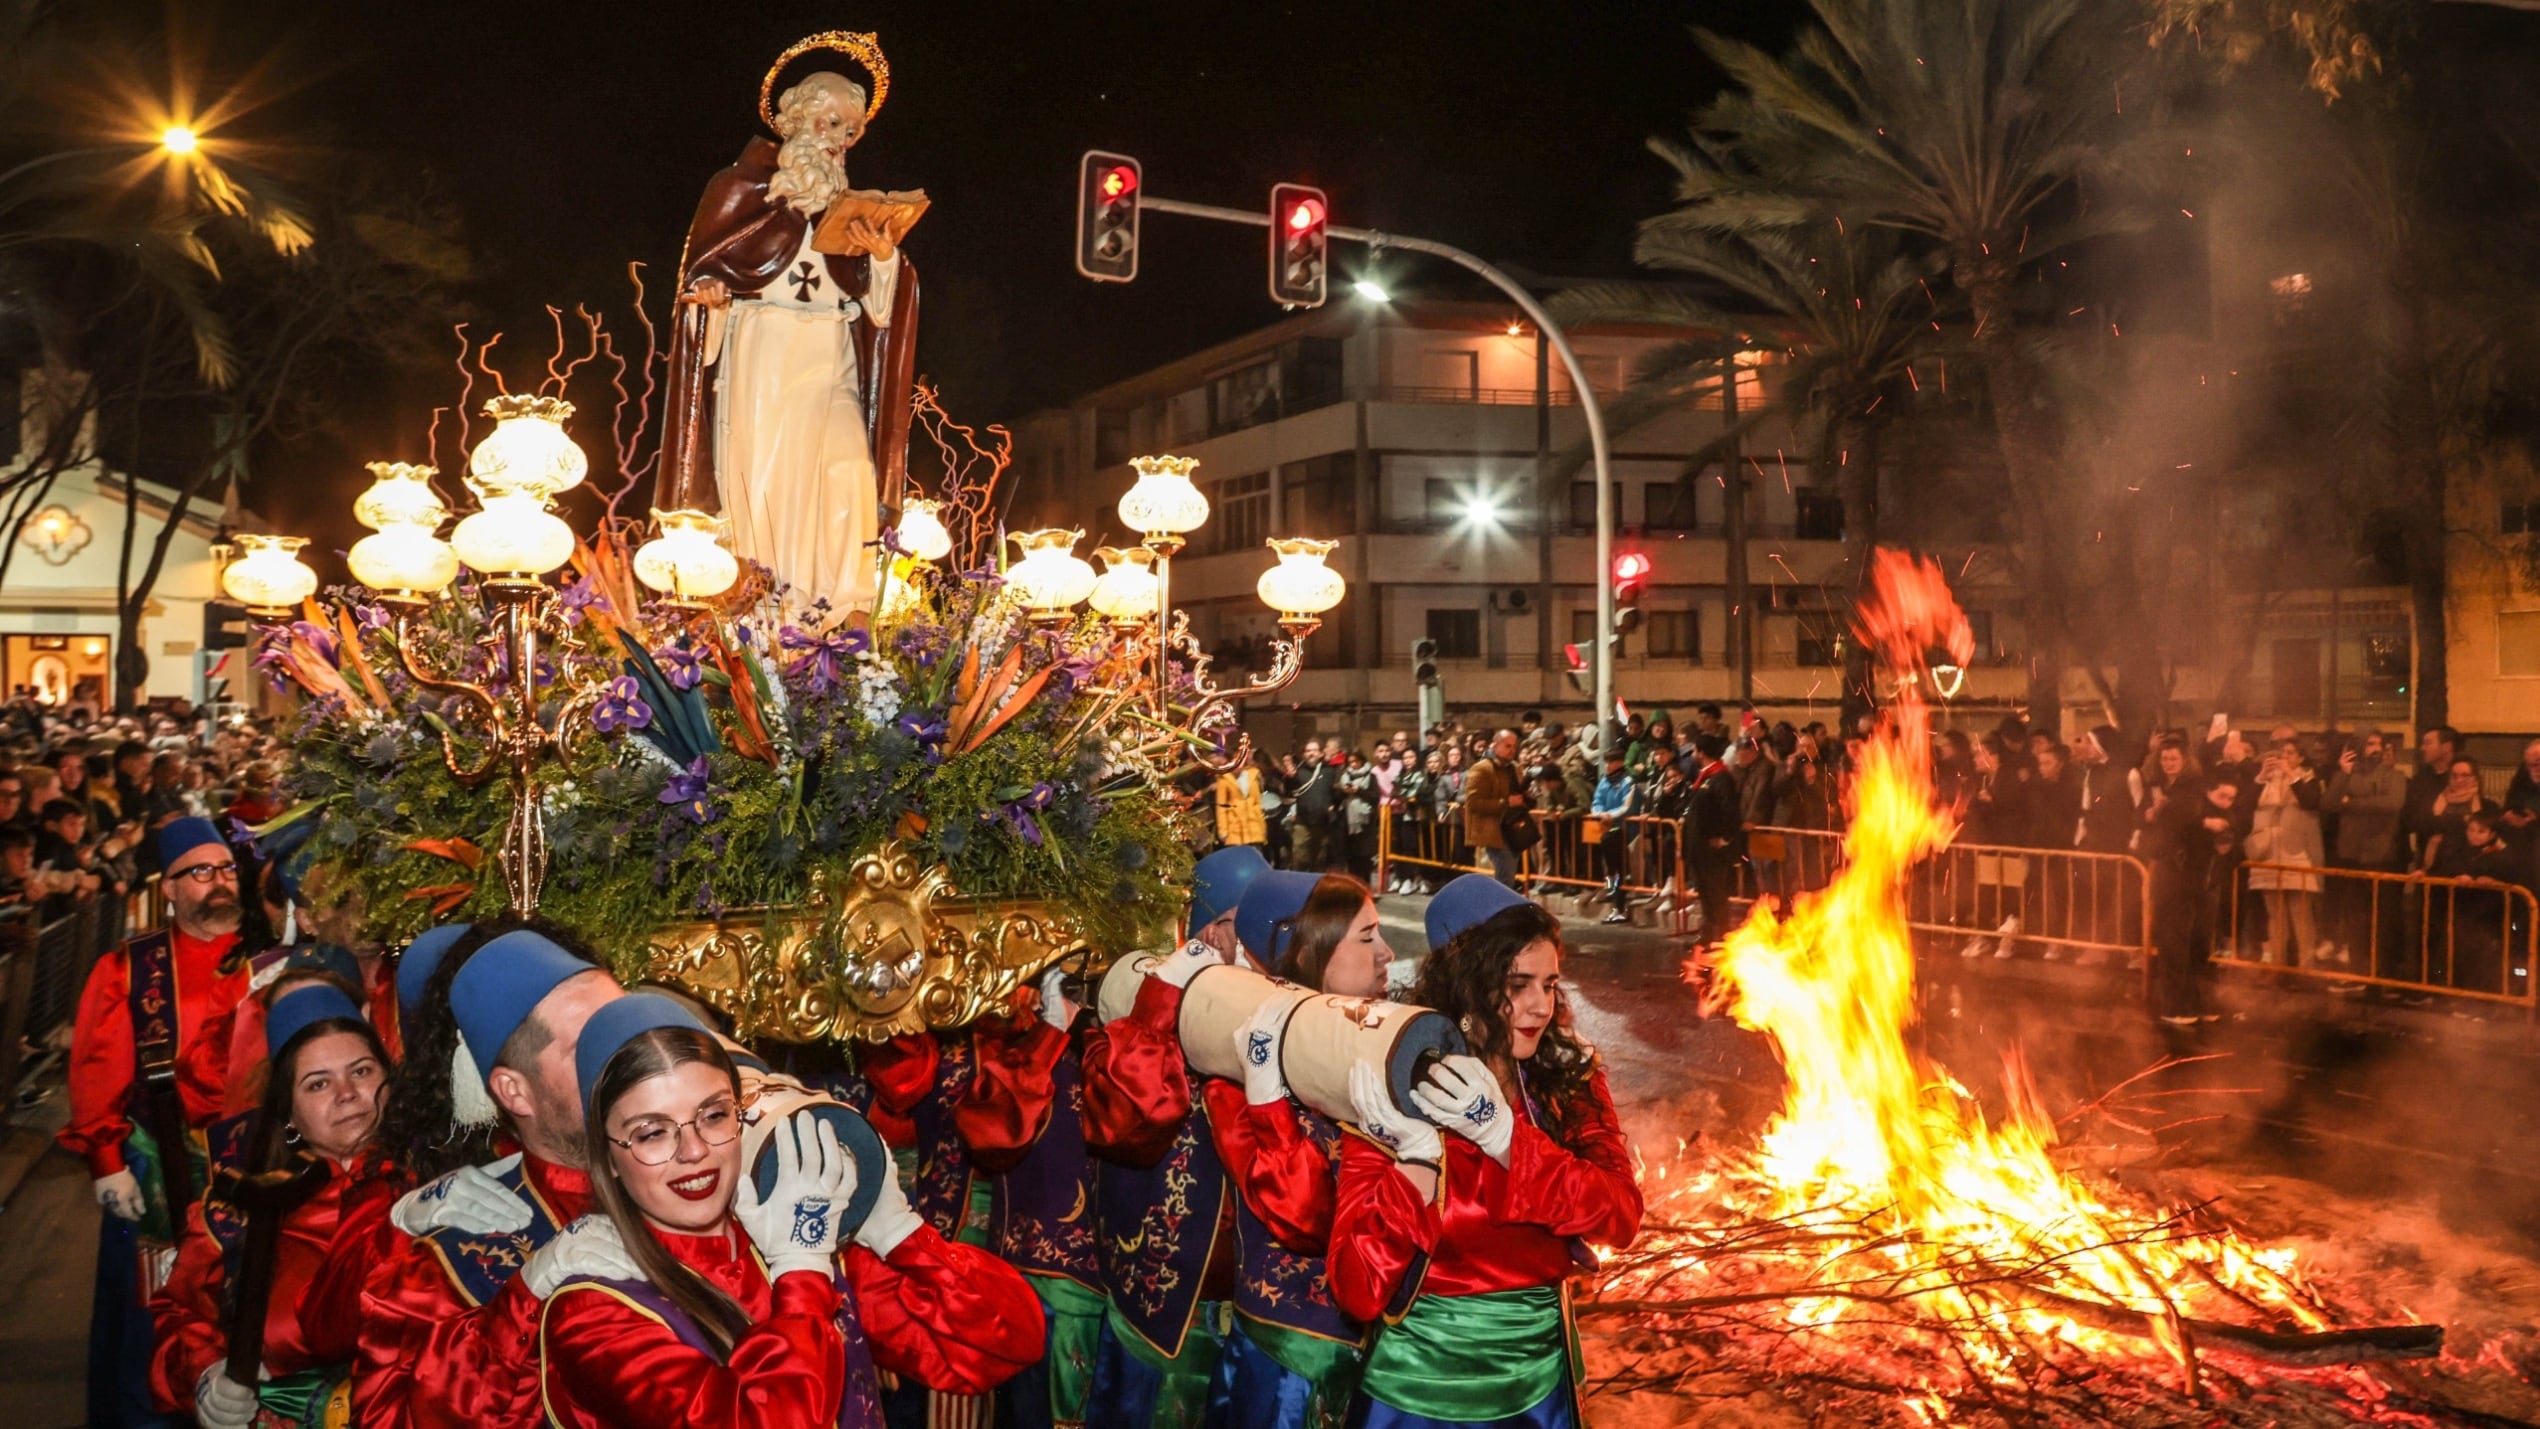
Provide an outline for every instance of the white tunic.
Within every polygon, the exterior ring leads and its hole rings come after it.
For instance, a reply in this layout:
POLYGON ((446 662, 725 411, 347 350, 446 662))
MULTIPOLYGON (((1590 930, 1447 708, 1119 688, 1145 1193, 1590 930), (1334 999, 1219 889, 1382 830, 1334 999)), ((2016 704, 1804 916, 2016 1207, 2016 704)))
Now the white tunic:
POLYGON ((878 566, 878 480, 861 404, 853 320, 867 311, 877 327, 888 327, 899 264, 898 256, 870 263, 869 308, 838 292, 822 255, 811 248, 816 215, 786 271, 756 296, 734 299, 717 369, 716 467, 719 492, 736 554, 764 563, 786 587, 785 608, 797 612, 826 596, 834 612, 872 609, 878 566))

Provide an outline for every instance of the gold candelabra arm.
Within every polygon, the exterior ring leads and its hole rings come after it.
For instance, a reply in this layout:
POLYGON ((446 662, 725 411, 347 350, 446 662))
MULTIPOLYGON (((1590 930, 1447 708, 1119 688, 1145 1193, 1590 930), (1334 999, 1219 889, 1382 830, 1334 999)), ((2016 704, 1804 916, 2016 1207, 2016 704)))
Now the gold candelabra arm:
POLYGON ((1302 674, 1306 640, 1320 622, 1282 622, 1289 630, 1289 637, 1272 643, 1270 668, 1232 688, 1220 687, 1206 675, 1210 659, 1188 635, 1186 624, 1178 620, 1172 637, 1190 664, 1194 699, 1183 727, 1196 733, 1219 723, 1235 724, 1240 738, 1222 754, 1201 747, 1193 753, 1194 762, 1220 774, 1240 767, 1252 757, 1249 737, 1235 720, 1234 707, 1243 701, 1273 694, 1293 683, 1302 674))
POLYGON ((394 635, 400 664, 409 677, 426 689, 457 695, 487 724, 487 743, 473 761, 462 759, 452 729, 444 723, 439 730, 443 761, 452 776, 468 787, 481 782, 493 772, 509 735, 500 701, 480 684, 439 675, 427 668, 415 650, 411 612, 400 611, 395 618, 394 635))

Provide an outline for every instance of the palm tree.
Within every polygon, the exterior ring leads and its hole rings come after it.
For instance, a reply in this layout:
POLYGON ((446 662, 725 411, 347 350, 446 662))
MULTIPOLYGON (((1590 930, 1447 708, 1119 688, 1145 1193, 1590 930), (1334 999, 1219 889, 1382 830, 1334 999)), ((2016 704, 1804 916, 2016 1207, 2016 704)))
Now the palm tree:
POLYGON ((2078 192, 2085 176, 2145 168, 2156 139, 2125 112, 2126 81, 2142 59, 2141 12, 2111 0, 1810 0, 1816 21, 1787 59, 1705 31, 1697 38, 1736 84, 1697 118, 1707 154, 1735 158, 1685 168, 1674 225, 1750 235, 1813 221, 1886 228, 1931 242, 1967 302, 1971 343, 1987 386, 2010 495, 2020 561, 2034 596, 2032 632, 2041 656, 2031 676, 2032 715, 2050 723, 2059 712, 2057 688, 2077 597, 2065 558, 2076 538, 2058 478, 2058 429, 2023 341, 2015 288, 2036 263, 2085 239, 2141 226, 2137 211, 2078 192))
MULTIPOLYGON (((1783 421, 1801 435, 1816 471, 1834 471, 1844 514, 1847 578, 1856 594, 1879 534, 1879 450, 1883 429, 1906 409, 1914 361, 1940 349, 1926 269, 1892 231, 1815 226, 1727 235, 1671 212, 1644 222, 1634 253, 1641 265, 1692 279, 1672 284, 1603 283, 1584 285, 1561 294, 1552 309, 1564 322, 1642 322, 1689 328, 1702 335, 1655 348, 1636 364, 1629 389, 1613 404, 1608 420, 1617 432, 1717 395, 1738 353, 1785 346, 1791 354, 1767 400, 1751 409, 1742 404, 1722 435, 1689 458, 1683 479, 1690 485, 1713 459, 1768 422, 1783 421)), ((1727 158, 1699 146, 1652 144, 1698 188, 1702 171, 1727 158)), ((1869 675, 1865 652, 1846 642, 1846 703, 1865 695, 1869 675)))

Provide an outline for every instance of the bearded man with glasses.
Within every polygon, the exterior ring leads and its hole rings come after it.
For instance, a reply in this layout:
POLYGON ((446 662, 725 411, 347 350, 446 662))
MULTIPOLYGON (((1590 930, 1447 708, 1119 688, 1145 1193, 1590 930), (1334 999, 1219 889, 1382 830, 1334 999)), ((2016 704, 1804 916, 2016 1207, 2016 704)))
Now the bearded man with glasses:
POLYGON ((200 1129, 220 1114, 217 1090, 207 1105, 181 1096, 176 1073, 177 1053, 211 1020, 229 1013, 249 991, 248 969, 238 950, 242 909, 237 858, 210 820, 180 817, 159 829, 156 845, 172 924, 136 936, 98 958, 79 1001, 69 1072, 71 1122, 56 1139, 88 1163, 103 1216, 92 1319, 88 1424, 126 1426, 167 1422, 150 1407, 147 1388, 153 1336, 147 1304, 173 1257, 174 1232, 202 1183, 200 1129))

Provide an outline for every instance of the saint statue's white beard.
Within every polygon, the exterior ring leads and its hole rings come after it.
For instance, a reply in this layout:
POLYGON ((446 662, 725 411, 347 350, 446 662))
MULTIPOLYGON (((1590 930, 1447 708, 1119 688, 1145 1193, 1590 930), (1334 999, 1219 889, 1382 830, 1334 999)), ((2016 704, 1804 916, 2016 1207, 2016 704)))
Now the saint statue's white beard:
POLYGON ((833 159, 808 130, 784 141, 780 150, 777 174, 769 181, 769 194, 807 217, 822 212, 848 187, 843 162, 833 159))

